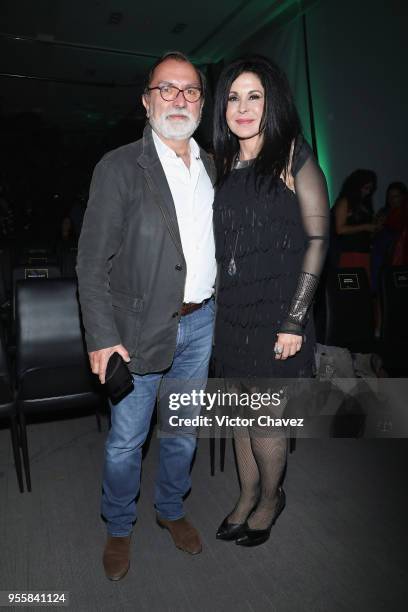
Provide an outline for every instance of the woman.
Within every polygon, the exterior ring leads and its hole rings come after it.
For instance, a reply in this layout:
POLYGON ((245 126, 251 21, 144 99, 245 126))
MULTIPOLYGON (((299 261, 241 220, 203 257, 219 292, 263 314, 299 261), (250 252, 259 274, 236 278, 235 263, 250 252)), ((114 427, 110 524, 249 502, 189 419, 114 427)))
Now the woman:
POLYGON ((394 266, 404 266, 408 265, 408 190, 405 184, 401 182, 395 182, 390 184, 387 190, 386 207, 386 216, 383 221, 383 225, 390 233, 394 232, 395 240, 394 244, 392 245, 390 263, 394 266))
MULTIPOLYGON (((218 178, 218 185, 214 205, 214 223, 218 266, 217 313, 215 333, 214 364, 218 375, 226 377, 262 378, 307 377, 312 376, 314 361, 314 329, 309 312, 326 253, 329 212, 325 179, 301 133, 300 123, 286 78, 274 63, 265 58, 257 56, 236 61, 224 70, 218 82, 214 113, 214 147, 218 178)), ((234 429, 235 447, 241 490, 236 506, 219 527, 216 537, 245 546, 258 545, 268 539, 271 527, 285 505, 285 495, 280 485, 286 460, 286 437, 282 432, 264 436, 252 428, 244 436, 234 429)))
POLYGON ((333 208, 335 220, 336 246, 339 256, 338 267, 364 267, 370 279, 370 255, 372 236, 378 227, 374 220, 372 200, 372 196, 376 188, 376 175, 373 171, 360 169, 353 172, 344 182, 339 196, 333 208))
POLYGON ((371 286, 374 298, 375 332, 376 337, 380 337, 381 323, 381 309, 378 295, 382 268, 389 266, 408 265, 408 191, 406 185, 401 182, 393 182, 387 187, 385 206, 377 212, 377 224, 380 228, 373 238, 371 257, 371 286))

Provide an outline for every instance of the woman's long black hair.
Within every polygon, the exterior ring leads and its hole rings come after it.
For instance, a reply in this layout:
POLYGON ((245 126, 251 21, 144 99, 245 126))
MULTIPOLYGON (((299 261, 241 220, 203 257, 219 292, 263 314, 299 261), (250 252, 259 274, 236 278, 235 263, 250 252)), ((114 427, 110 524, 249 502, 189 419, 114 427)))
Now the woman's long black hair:
POLYGON ((265 104, 260 126, 260 130, 263 134, 263 143, 254 165, 256 179, 269 176, 278 179, 282 172, 286 173, 289 167, 292 141, 296 141, 301 132, 301 124, 287 79, 278 66, 266 57, 255 55, 234 61, 223 70, 219 78, 216 90, 214 108, 214 128, 213 141, 218 185, 222 184, 232 168, 236 156, 239 151, 239 139, 230 130, 226 121, 226 111, 231 87, 236 78, 247 72, 254 73, 261 81, 265 94, 265 104))
POLYGON ((374 171, 366 169, 357 169, 346 178, 343 184, 337 201, 342 198, 347 199, 352 216, 355 222, 359 222, 361 214, 365 215, 367 210, 372 214, 373 212, 373 207, 372 196, 377 186, 377 176, 374 171), (361 188, 368 183, 372 183, 373 189, 372 193, 363 198, 361 194, 361 188))

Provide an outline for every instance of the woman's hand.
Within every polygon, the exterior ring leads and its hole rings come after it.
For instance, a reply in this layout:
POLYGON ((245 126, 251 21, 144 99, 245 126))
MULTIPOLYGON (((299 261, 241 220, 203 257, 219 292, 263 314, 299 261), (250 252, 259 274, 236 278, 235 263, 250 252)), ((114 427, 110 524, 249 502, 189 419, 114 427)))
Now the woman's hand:
POLYGON ((275 352, 275 359, 285 360, 289 357, 293 356, 300 351, 302 345, 303 339, 301 335, 297 335, 284 333, 278 333, 274 348, 275 352))

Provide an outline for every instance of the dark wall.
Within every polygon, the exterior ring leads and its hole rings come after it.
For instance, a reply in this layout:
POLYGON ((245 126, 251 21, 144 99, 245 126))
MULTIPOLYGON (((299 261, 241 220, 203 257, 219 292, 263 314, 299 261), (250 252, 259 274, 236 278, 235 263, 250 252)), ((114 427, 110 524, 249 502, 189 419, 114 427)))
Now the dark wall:
MULTIPOLYGON (((355 2, 355 0, 326 0, 318 3, 308 11, 306 18, 313 99, 315 113, 319 158, 327 176, 332 202, 337 195, 343 178, 357 167, 373 168, 378 174, 379 182, 376 200, 377 208, 383 204, 385 190, 389 182, 397 180, 408 182, 407 144, 408 134, 406 115, 408 107, 408 83, 406 67, 408 40, 408 3, 401 0, 355 2)), ((236 48, 230 56, 249 51, 261 52, 275 58, 289 77, 303 122, 306 136, 310 135, 303 46, 302 18, 299 17, 277 31, 270 27, 248 45, 236 48)))

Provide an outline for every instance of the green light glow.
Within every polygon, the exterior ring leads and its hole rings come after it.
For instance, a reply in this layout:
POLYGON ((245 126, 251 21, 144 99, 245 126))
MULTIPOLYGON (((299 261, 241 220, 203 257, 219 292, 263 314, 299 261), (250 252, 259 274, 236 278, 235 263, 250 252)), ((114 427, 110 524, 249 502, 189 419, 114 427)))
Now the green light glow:
POLYGON ((318 153, 318 157, 319 163, 325 175, 327 183, 329 195, 330 206, 334 205, 334 198, 337 196, 333 192, 331 162, 329 147, 323 125, 316 121, 316 136, 318 153))

